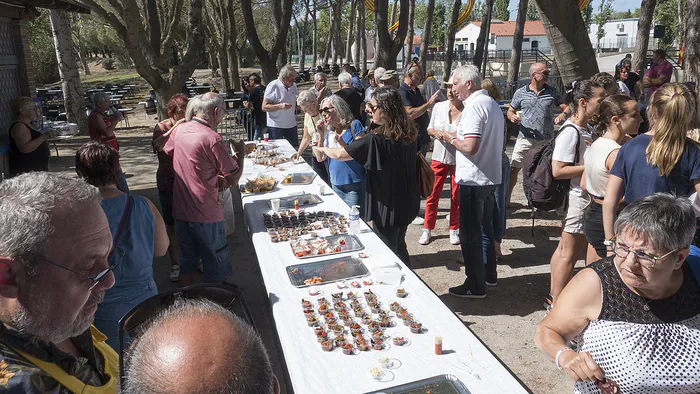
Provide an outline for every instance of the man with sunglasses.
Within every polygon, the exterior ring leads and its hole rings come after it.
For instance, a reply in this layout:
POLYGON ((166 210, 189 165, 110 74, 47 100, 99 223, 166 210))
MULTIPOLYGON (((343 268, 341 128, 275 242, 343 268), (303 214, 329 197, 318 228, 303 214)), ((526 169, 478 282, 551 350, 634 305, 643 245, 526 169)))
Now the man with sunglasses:
POLYGON ((98 388, 104 393, 116 393, 119 357, 105 342, 106 337, 91 325, 98 306, 104 298, 105 292, 114 285, 115 279, 108 261, 112 245, 112 237, 107 219, 100 205, 101 198, 97 189, 80 180, 57 174, 42 172, 33 172, 0 183, 0 391, 14 393, 61 393, 80 392, 89 393, 98 388))
POLYGON ((518 174, 523 166, 523 158, 529 150, 538 148, 554 136, 554 123, 561 124, 566 120, 565 111, 553 120, 553 106, 559 106, 563 112, 568 107, 557 90, 548 85, 549 71, 543 63, 535 63, 529 68, 530 83, 518 89, 514 94, 507 112, 507 119, 513 123, 519 125, 519 133, 513 151, 510 164, 511 168, 509 190, 507 201, 510 202, 511 195, 517 181, 518 174))

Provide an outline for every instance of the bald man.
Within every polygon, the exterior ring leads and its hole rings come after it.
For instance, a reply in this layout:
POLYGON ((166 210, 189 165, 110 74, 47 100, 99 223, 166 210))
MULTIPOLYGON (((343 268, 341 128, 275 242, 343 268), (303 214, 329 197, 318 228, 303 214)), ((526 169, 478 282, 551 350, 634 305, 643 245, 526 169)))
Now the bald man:
POLYGON ((510 202, 512 192, 517 181, 518 174, 523 165, 523 158, 530 149, 540 147, 547 141, 554 137, 554 123, 561 124, 566 118, 564 112, 554 120, 552 108, 557 105, 564 111, 567 107, 559 92, 548 85, 549 71, 544 63, 535 63, 528 69, 531 80, 529 84, 518 89, 514 94, 507 112, 507 117, 512 123, 519 124, 519 133, 512 153, 510 165, 511 169, 507 201, 510 202))
POLYGON ((279 394, 279 384, 274 374, 265 348, 258 334, 248 325, 230 311, 207 300, 180 300, 159 314, 134 343, 125 360, 125 378, 123 392, 133 394, 193 394, 197 393, 218 394, 279 394), (214 333, 217 335, 207 335, 203 333, 214 333))

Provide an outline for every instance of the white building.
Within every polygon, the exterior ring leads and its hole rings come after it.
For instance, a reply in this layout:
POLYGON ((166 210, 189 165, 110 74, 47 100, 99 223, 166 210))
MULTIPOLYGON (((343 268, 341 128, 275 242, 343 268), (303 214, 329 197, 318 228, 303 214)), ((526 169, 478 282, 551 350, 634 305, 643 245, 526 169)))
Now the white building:
MULTIPOLYGON (((493 51, 508 50, 512 50, 513 37, 515 30, 516 21, 504 21, 493 19, 491 22, 488 50, 493 51)), ((537 49, 549 52, 549 42, 541 21, 526 21, 525 24, 522 48, 524 50, 537 49)), ((481 21, 469 23, 456 34, 454 50, 458 51, 474 51, 481 27, 481 21)))
MULTIPOLYGON (((621 49, 634 48, 635 45, 639 18, 628 18, 624 19, 609 20, 603 27, 604 34, 600 42, 600 48, 604 51, 616 51, 621 49)), ((594 49, 597 45, 597 38, 598 24, 591 24, 589 31, 589 39, 594 49)), ((653 37, 653 29, 649 34, 653 37)))

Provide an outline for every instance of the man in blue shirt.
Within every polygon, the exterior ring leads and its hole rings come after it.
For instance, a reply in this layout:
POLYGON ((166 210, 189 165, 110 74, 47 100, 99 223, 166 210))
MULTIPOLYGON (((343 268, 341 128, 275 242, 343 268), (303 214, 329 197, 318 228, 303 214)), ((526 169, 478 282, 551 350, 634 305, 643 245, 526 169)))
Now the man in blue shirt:
POLYGON ((426 101, 418 87, 424 80, 424 74, 419 64, 413 63, 406 68, 404 80, 398 90, 401 97, 407 113, 409 117, 415 121, 418 128, 418 147, 420 152, 425 156, 430 142, 430 138, 427 131, 430 120, 430 116, 427 111, 436 102, 440 92, 437 91, 426 101))

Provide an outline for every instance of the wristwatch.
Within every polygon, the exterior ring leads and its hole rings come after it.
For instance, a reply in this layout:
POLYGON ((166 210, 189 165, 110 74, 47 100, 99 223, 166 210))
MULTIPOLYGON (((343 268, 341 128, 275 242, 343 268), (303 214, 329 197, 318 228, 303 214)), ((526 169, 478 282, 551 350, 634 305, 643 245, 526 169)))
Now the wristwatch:
POLYGON ((452 138, 450 141, 450 145, 454 145, 454 140, 455 142, 456 138, 452 138))

